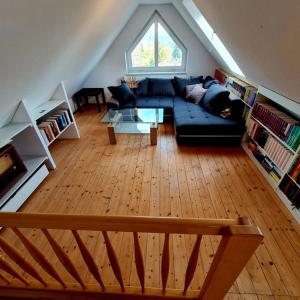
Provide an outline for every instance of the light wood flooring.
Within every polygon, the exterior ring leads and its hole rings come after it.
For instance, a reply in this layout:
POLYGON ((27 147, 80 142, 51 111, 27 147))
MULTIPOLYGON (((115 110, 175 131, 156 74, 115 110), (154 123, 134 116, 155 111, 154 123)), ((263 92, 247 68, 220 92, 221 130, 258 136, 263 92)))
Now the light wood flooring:
MULTIPOLYGON (((298 225, 242 149, 238 147, 232 148, 176 146, 172 124, 160 125, 157 146, 149 146, 150 140, 149 135, 117 135, 117 145, 109 145, 106 126, 99 122, 101 114, 96 113, 96 107, 85 107, 83 112, 75 115, 79 125, 81 140, 57 141, 50 149, 57 164, 57 169, 51 172, 45 181, 23 206, 22 211, 31 212, 94 214, 105 215, 139 215, 185 217, 230 218, 241 216, 249 216, 263 231, 265 239, 235 283, 226 299, 253 300, 300 300, 300 230, 298 225)), ((171 236, 171 250, 172 260, 168 287, 182 288, 187 260, 194 241, 194 237, 171 236)), ((146 286, 154 286, 160 284, 160 256, 163 240, 161 235, 140 235, 147 275, 146 286)), ((121 262, 123 275, 126 280, 126 284, 135 285, 138 281, 134 268, 132 239, 127 234, 111 233, 112 241, 121 262)), ((218 242, 217 238, 205 237, 202 244, 198 270, 192 284, 192 288, 199 288, 208 269, 218 242)), ((103 242, 97 233, 85 235, 86 243, 93 253, 98 253, 96 260, 101 267, 101 273, 105 283, 115 283, 113 275, 103 250, 103 242)), ((79 256, 69 234, 63 234, 60 239, 65 241, 64 248, 74 260, 79 256)), ((33 231, 32 236, 50 255, 50 250, 43 239, 38 239, 33 231)), ((20 244, 10 232, 3 232, 13 240, 21 248, 20 244)), ((82 274, 89 276, 82 262, 82 274)))

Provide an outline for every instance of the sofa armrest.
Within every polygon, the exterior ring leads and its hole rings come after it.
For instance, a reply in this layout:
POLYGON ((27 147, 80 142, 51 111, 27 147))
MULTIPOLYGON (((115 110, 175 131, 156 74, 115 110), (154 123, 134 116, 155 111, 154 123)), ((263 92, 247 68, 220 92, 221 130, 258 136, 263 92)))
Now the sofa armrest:
POLYGON ((112 97, 110 99, 106 101, 107 110, 112 109, 118 109, 120 105, 119 101, 116 99, 112 97))

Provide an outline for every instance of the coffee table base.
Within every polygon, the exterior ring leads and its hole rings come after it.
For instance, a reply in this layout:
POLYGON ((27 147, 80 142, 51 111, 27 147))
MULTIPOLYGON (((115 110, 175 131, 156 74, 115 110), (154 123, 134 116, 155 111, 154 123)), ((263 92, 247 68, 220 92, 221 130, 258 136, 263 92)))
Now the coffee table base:
POLYGON ((117 143, 116 141, 116 137, 114 127, 113 125, 108 125, 107 128, 109 139, 111 145, 112 143, 112 145, 117 143))
MULTIPOLYGON (((157 145, 157 129, 158 131, 157 125, 158 124, 154 123, 150 125, 150 144, 153 145, 157 145)), ((113 125, 111 124, 110 123, 107 127, 108 134, 110 143, 112 145, 117 144, 115 130, 113 125)))

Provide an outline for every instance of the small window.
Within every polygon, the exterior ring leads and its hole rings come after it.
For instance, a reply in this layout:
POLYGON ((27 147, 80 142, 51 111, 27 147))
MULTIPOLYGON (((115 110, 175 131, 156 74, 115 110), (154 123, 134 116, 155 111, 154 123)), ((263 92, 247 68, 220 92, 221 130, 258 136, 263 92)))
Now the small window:
POLYGON ((133 44, 126 53, 127 73, 144 73, 167 72, 184 72, 186 65, 186 50, 184 46, 157 12, 156 11, 147 23, 145 27, 138 36, 133 44))

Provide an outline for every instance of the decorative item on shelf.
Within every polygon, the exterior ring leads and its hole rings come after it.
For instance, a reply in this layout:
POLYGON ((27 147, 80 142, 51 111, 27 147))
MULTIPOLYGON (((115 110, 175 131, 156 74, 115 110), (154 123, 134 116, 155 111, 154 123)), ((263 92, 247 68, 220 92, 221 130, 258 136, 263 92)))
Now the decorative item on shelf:
POLYGON ((130 89, 136 89, 138 87, 138 83, 136 77, 134 76, 126 76, 125 75, 124 80, 130 89))
POLYGON ((9 144, 0 149, 0 198, 25 174, 27 170, 21 158, 14 147, 9 144))
POLYGON ((218 80, 220 83, 225 85, 226 84, 228 79, 231 75, 225 71, 219 68, 215 70, 215 76, 214 76, 216 80, 218 80))

